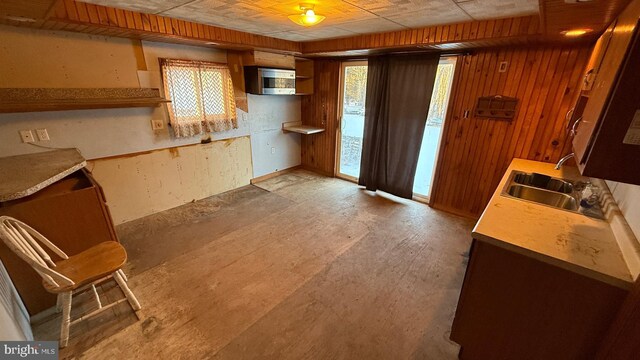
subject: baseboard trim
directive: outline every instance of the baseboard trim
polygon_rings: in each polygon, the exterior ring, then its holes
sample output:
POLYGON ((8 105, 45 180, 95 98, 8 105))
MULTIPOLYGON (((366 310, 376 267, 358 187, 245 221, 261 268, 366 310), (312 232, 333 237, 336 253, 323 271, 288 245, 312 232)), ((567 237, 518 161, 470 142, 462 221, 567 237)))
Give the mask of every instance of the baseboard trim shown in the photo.
POLYGON ((300 165, 301 168, 305 170, 313 172, 324 176, 331 177, 335 177, 333 173, 322 170, 315 167, 310 166, 306 165, 300 165))
POLYGON ((250 180, 250 184, 255 184, 272 178, 292 171, 303 168, 302 167, 302 165, 298 165, 282 170, 281 170, 271 173, 257 177, 250 180))
POLYGON ((479 219, 479 215, 470 213, 465 211, 461 211, 461 210, 437 204, 432 203, 434 202, 429 202, 428 204, 431 208, 449 213, 470 219, 477 220, 479 219))

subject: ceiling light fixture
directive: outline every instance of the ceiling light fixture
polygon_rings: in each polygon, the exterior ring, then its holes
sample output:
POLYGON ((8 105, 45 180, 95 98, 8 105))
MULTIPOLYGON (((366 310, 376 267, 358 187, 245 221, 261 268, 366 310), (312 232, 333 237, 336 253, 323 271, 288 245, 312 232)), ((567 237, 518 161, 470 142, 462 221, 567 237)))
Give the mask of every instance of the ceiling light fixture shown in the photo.
POLYGON ((571 30, 567 30, 562 32, 562 34, 568 37, 578 37, 586 34, 592 32, 592 29, 573 29, 571 30))
POLYGON ((288 17, 291 21, 297 24, 307 27, 315 25, 321 22, 325 19, 325 16, 315 14, 314 9, 314 5, 312 4, 305 3, 298 5, 303 14, 289 15, 288 17))

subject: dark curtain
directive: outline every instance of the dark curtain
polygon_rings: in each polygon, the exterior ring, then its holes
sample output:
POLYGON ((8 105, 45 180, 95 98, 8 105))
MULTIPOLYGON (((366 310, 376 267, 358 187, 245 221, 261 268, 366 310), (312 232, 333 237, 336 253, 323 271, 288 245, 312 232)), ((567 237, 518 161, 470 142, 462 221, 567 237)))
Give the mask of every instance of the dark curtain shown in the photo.
POLYGON ((418 159, 439 60, 438 54, 407 56, 385 56, 370 58, 368 62, 363 149, 359 180, 359 184, 372 191, 381 190, 405 198, 412 198, 412 192, 418 159))

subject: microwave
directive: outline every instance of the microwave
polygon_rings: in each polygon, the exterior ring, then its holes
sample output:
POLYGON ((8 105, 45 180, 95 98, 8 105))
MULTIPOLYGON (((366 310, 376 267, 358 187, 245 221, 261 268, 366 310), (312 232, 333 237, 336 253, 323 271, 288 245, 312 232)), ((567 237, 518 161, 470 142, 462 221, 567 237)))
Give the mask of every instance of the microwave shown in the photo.
POLYGON ((245 72, 245 89, 247 93, 262 95, 295 95, 295 70, 291 70, 267 68, 252 66, 247 66, 244 68, 245 72))

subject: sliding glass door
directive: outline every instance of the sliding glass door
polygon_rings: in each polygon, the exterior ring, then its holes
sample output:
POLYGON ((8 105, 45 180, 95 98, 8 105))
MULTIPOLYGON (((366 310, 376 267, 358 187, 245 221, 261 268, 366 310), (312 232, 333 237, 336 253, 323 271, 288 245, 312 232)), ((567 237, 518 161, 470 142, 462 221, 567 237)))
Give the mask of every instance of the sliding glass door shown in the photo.
MULTIPOLYGON (((357 62, 343 62, 342 67, 340 98, 340 124, 338 140, 338 169, 337 173, 339 177, 354 181, 359 177, 364 127, 364 118, 366 94, 367 70, 366 60, 357 62)), ((414 196, 420 200, 428 201, 437 160, 443 126, 449 101, 455 67, 455 58, 442 58, 439 63, 422 142, 414 184, 414 196)))
POLYGON ((367 78, 367 65, 366 61, 346 62, 342 63, 340 97, 341 95, 340 110, 340 117, 338 163, 338 176, 344 178, 351 180, 355 180, 359 177, 363 135, 364 129, 364 121, 366 86, 367 78))
POLYGON ((455 58, 442 58, 439 63, 434 87, 432 95, 420 152, 413 188, 414 196, 422 200, 428 201, 431 193, 432 184, 442 133, 443 126, 449 101, 455 67, 455 58))

